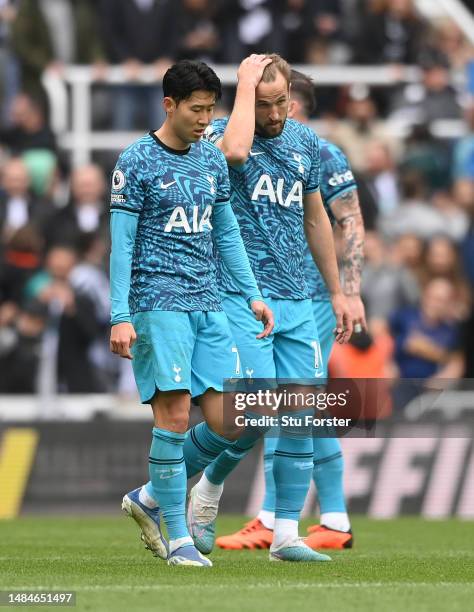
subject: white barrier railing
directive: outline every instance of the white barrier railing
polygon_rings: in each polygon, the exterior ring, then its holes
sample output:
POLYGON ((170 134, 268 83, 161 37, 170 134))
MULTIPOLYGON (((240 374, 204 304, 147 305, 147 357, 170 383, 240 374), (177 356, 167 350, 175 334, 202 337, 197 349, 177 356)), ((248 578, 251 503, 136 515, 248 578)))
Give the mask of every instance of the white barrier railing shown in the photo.
MULTIPOLYGON (((61 74, 54 72, 45 72, 42 80, 48 96, 51 110, 51 125, 58 138, 59 146, 71 152, 73 166, 89 163, 93 150, 120 150, 142 134, 131 132, 92 131, 92 86, 98 82, 91 67, 87 66, 68 66, 61 74), (69 115, 72 119, 69 127, 69 115)), ((363 84, 368 86, 387 87, 402 83, 417 83, 420 79, 420 69, 414 66, 331 66, 295 65, 294 68, 312 77, 317 86, 329 86, 363 84)), ((433 133, 440 137, 459 137, 463 132, 463 122, 442 122, 434 124, 433 133)), ((127 82, 127 78, 122 68, 115 66, 109 68, 100 83, 106 83, 112 87, 127 82)), ((224 85, 235 85, 237 65, 215 65, 213 67, 224 85)), ((151 85, 156 83, 156 77, 152 67, 145 67, 136 82, 151 85)), ((402 136, 409 126, 394 122, 387 126, 396 136, 402 136)), ((324 134, 323 125, 314 121, 314 127, 324 134)))

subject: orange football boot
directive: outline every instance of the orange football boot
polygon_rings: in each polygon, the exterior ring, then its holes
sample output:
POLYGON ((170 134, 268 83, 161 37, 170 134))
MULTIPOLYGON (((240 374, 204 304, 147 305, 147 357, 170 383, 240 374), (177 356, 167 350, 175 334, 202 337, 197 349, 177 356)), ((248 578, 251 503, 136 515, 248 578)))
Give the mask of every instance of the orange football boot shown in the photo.
POLYGON ((314 525, 308 528, 309 535, 306 537, 304 541, 306 545, 313 549, 343 549, 352 548, 353 544, 353 538, 352 531, 345 532, 329 528, 323 525, 314 525))
POLYGON ((257 517, 245 524, 243 528, 235 533, 227 536, 221 536, 216 539, 216 544, 219 548, 230 550, 253 549, 269 549, 273 539, 273 530, 267 529, 257 517))

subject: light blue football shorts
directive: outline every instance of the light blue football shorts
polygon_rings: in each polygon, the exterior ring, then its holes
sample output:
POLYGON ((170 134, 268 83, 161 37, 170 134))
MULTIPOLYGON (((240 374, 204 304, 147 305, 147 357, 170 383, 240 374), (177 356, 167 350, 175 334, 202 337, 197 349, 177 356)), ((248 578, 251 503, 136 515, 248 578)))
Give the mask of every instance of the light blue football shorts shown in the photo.
POLYGON ((321 349, 322 359, 323 376, 327 378, 328 363, 330 355, 335 339, 333 331, 336 326, 336 317, 335 317, 331 302, 329 300, 323 301, 312 300, 312 305, 314 318, 318 332, 321 349))
POLYGON ((272 309, 275 319, 274 331, 268 338, 256 339, 256 335, 262 331, 262 323, 257 321, 241 295, 236 293, 223 293, 222 298, 222 305, 229 320, 230 328, 239 352, 243 377, 253 379, 272 379, 280 384, 295 383, 309 385, 314 385, 315 378, 323 376, 321 351, 317 329, 314 320, 311 300, 293 300, 265 298, 265 302, 272 309))
POLYGON ((239 369, 240 363, 235 342, 233 340, 227 318, 224 312, 203 312, 199 311, 185 312, 156 310, 136 313, 131 317, 137 336, 137 340, 132 348, 132 364, 136 382, 142 403, 150 403, 157 391, 184 390, 189 391, 194 398, 211 388, 217 391, 223 391, 224 379, 240 378, 239 369))

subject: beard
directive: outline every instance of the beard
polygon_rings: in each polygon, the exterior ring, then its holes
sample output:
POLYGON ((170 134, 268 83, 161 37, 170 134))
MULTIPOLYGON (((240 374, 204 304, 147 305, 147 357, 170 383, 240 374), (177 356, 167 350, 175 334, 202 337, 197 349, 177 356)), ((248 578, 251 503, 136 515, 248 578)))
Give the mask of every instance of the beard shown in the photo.
POLYGON ((263 125, 256 122, 255 129, 255 133, 262 137, 267 138, 273 138, 279 136, 282 132, 284 128, 286 121, 287 117, 285 117, 281 122, 274 124, 273 129, 270 124, 263 125))

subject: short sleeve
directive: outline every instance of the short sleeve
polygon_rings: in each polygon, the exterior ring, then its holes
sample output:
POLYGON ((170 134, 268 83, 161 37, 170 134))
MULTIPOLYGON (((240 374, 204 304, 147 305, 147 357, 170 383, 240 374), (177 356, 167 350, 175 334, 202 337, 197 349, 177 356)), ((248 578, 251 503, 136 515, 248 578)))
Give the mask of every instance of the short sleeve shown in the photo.
POLYGON ((310 145, 311 149, 311 163, 309 172, 304 191, 305 194, 316 192, 320 189, 320 178, 321 156, 319 138, 311 131, 311 141, 310 145))
POLYGON ((226 125, 226 121, 222 119, 216 119, 207 127, 202 138, 215 145, 218 142, 223 138, 226 125))
POLYGON ((111 196, 110 211, 118 210, 128 212, 134 214, 139 214, 142 209, 145 197, 145 192, 143 176, 141 171, 139 171, 139 161, 131 150, 126 150, 120 156, 112 174, 111 187, 111 196))
POLYGON ((230 182, 228 168, 224 155, 218 150, 216 153, 218 154, 218 161, 219 165, 218 170, 218 181, 216 197, 215 204, 224 204, 230 201, 230 182))
POLYGON ((344 153, 335 145, 331 145, 330 149, 328 148, 327 153, 331 162, 326 163, 326 157, 321 166, 321 191, 325 205, 329 205, 330 203, 344 194, 357 188, 356 182, 348 160, 344 153))

